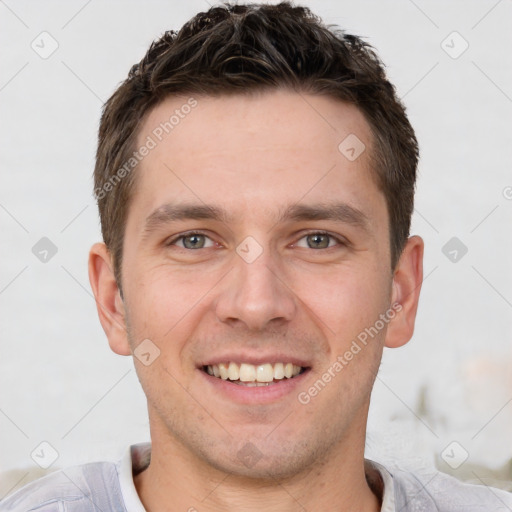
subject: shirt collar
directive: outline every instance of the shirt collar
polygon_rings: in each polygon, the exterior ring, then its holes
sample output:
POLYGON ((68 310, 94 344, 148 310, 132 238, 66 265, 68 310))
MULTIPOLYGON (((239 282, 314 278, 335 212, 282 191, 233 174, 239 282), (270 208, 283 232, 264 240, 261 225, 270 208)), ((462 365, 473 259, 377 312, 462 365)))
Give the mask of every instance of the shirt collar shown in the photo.
POLYGON ((126 509, 131 512, 146 512, 138 494, 134 482, 133 477, 145 469, 149 466, 151 451, 151 443, 143 443, 130 446, 119 463, 117 468, 122 495, 126 509))
POLYGON ((395 500, 393 476, 383 465, 365 458, 365 471, 368 484, 373 492, 381 499, 381 512, 395 512, 395 500))

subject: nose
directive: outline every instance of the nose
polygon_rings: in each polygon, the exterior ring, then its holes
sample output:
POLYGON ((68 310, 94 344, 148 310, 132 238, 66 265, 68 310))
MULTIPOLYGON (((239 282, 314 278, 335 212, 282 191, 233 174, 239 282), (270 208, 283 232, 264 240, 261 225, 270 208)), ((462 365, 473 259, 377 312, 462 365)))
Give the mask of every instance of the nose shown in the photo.
POLYGON ((268 251, 264 251, 256 260, 249 263, 236 255, 233 269, 227 276, 215 305, 217 318, 221 321, 233 325, 244 324, 246 329, 253 331, 260 331, 275 325, 285 324, 294 318, 297 307, 296 297, 286 281, 285 276, 278 271, 279 266, 273 261, 268 251))

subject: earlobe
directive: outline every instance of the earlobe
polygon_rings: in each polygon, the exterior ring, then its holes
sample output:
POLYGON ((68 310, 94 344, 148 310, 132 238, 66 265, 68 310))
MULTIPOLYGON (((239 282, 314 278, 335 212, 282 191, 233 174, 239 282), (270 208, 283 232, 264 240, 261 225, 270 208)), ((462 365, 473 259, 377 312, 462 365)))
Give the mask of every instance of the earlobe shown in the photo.
POLYGON ((424 246, 423 241, 419 236, 414 236, 408 239, 394 273, 393 278, 391 304, 400 304, 401 308, 396 308, 398 312, 391 322, 389 323, 385 341, 385 346, 391 348, 399 347, 407 343, 411 338, 413 334, 416 315, 423 276, 423 252, 424 246))
POLYGON ((89 255, 89 278, 96 302, 100 322, 109 341, 109 345, 114 352, 121 355, 130 355, 131 351, 128 341, 125 319, 125 309, 114 274, 112 265, 111 256, 104 243, 97 243, 92 246, 89 255))

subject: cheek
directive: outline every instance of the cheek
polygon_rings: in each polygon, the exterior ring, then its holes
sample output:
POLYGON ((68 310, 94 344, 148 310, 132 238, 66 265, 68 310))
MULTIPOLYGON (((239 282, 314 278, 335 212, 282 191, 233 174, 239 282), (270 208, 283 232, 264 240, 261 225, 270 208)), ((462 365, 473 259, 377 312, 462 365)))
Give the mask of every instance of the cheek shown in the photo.
POLYGON ((348 266, 343 268, 331 269, 321 273, 307 275, 299 272, 289 278, 291 283, 295 283, 293 289, 297 296, 312 312, 328 338, 332 340, 332 344, 341 344, 340 348, 349 341, 356 337, 360 332, 374 323, 381 313, 385 312, 388 307, 391 282, 384 279, 382 270, 368 266, 361 268, 352 268, 348 266))
POLYGON ((162 265, 155 268, 135 270, 131 276, 131 287, 126 290, 126 298, 128 302, 130 337, 132 342, 136 344, 144 339, 149 338, 159 347, 162 352, 171 355, 181 351, 182 347, 208 306, 209 297, 208 292, 212 290, 216 281, 213 274, 207 275, 206 273, 199 278, 197 272, 177 270, 167 265, 162 265))

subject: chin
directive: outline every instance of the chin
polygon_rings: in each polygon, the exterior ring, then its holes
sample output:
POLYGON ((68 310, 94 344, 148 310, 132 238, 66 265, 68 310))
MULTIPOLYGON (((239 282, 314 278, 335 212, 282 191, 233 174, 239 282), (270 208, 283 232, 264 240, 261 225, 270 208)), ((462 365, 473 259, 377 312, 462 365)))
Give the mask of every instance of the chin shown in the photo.
POLYGON ((260 441, 257 445, 250 441, 232 442, 230 447, 225 451, 219 452, 216 448, 215 452, 203 453, 200 456, 206 463, 220 471, 231 475, 255 480, 272 482, 275 486, 275 480, 284 480, 308 473, 328 452, 328 447, 318 446, 314 447, 312 442, 292 442, 289 438, 287 442, 270 442, 260 441), (235 444, 240 448, 234 449, 235 444))

